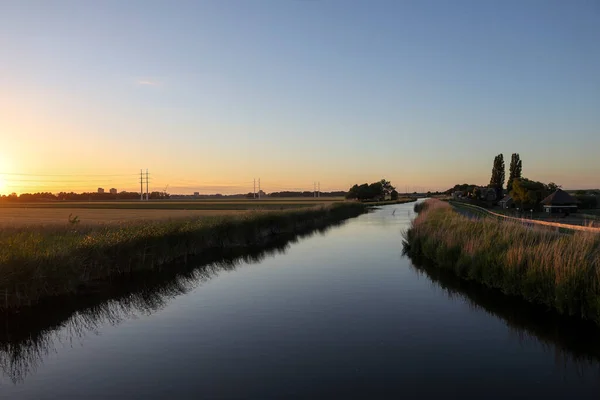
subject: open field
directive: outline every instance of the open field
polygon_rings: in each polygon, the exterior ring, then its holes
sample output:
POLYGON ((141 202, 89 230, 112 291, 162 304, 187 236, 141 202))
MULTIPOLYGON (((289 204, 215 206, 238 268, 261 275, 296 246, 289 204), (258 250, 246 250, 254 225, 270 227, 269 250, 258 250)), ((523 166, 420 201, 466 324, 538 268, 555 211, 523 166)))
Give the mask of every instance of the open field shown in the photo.
POLYGON ((405 236, 405 252, 414 257, 422 257, 430 261, 438 268, 450 270, 462 278, 476 281, 501 290, 506 294, 519 296, 531 302, 545 305, 561 313, 595 321, 600 325, 600 235, 592 232, 577 232, 565 234, 535 227, 527 227, 516 221, 487 218, 468 218, 453 210, 449 203, 429 199, 424 206, 419 205, 420 213, 405 236))
POLYGON ((0 208, 0 227, 22 227, 36 225, 43 225, 62 226, 69 225, 69 214, 73 217, 77 216, 81 225, 98 225, 128 223, 135 223, 141 221, 153 221, 213 216, 235 215, 248 212, 244 210, 188 210, 166 209, 100 209, 54 208, 0 208))
POLYGON ((230 200, 148 201, 72 202, 65 201, 20 203, 10 202, 0 203, 0 227, 19 227, 35 225, 69 225, 69 214, 73 217, 77 216, 81 225, 94 225, 113 224, 160 220, 216 216, 233 215, 254 211, 278 211, 330 205, 344 200, 336 198, 320 199, 290 198, 291 199, 248 200, 244 199, 230 200))
POLYGON ((343 201, 343 199, 332 198, 326 199, 300 199, 291 199, 247 200, 243 199, 237 200, 191 200, 187 201, 183 200, 163 201, 116 201, 104 202, 100 201, 82 202, 55 201, 45 202, 33 202, 29 203, 7 202, 0 203, 0 209, 5 208, 51 208, 58 209, 62 208, 73 209, 132 209, 141 210, 146 209, 151 210, 155 209, 162 210, 168 209, 175 210, 277 210, 296 208, 309 207, 317 205, 328 205, 337 202, 343 201))

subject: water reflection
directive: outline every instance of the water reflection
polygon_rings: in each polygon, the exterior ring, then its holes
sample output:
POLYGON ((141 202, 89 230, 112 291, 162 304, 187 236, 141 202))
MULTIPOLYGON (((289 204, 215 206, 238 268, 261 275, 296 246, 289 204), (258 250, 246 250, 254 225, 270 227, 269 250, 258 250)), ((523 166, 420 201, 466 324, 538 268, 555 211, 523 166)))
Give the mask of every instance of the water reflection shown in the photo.
POLYGON ((426 276, 434 286, 443 289, 451 300, 464 299, 471 308, 484 311, 489 314, 502 320, 522 344, 532 342, 541 344, 545 351, 553 351, 556 365, 566 370, 576 366, 578 375, 582 376, 591 370, 600 377, 600 328, 590 322, 563 316, 542 306, 532 304, 516 297, 505 295, 497 290, 487 288, 477 283, 464 280, 449 272, 430 266, 426 261, 413 259, 412 267, 418 274, 426 276))
POLYGON ((54 299, 37 306, 21 310, 18 314, 4 315, 2 319, 3 328, 0 332, 0 367, 5 375, 15 383, 20 383, 39 366, 46 356, 57 349, 57 345, 79 341, 90 333, 97 333, 101 326, 118 324, 125 320, 142 315, 149 315, 165 307, 173 298, 189 292, 224 271, 231 271, 242 265, 259 263, 268 257, 285 253, 288 248, 299 240, 318 234, 324 235, 331 227, 343 225, 346 221, 336 223, 287 236, 281 236, 267 245, 251 248, 230 249, 226 252, 218 251, 163 268, 159 271, 137 273, 133 276, 124 277, 109 283, 99 283, 95 291, 89 294, 54 299))

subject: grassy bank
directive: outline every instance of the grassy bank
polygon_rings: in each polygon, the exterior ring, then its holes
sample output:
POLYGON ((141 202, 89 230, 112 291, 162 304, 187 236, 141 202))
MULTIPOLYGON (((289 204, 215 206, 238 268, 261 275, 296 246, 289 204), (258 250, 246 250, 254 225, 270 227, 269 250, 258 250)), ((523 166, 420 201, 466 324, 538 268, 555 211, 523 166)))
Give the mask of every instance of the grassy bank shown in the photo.
POLYGON ((577 232, 571 235, 527 227, 517 223, 497 221, 493 219, 469 219, 452 210, 450 204, 430 199, 425 206, 420 206, 421 211, 405 235, 405 250, 413 257, 424 257, 432 262, 439 268, 449 270, 463 278, 480 282, 487 286, 497 288, 506 294, 519 296, 531 302, 545 305, 563 314, 580 317, 600 323, 600 234, 577 232))
POLYGON ((137 316, 152 314, 162 309, 175 298, 191 291, 226 271, 233 271, 240 267, 258 263, 268 257, 285 253, 293 243, 310 236, 324 233, 328 230, 345 222, 323 221, 326 225, 302 230, 292 234, 280 234, 267 244, 258 246, 221 249, 205 252, 198 256, 188 257, 187 261, 171 263, 160 270, 145 270, 96 283, 93 290, 80 295, 58 296, 47 298, 31 307, 20 307, 19 312, 2 314, 2 327, 0 334, 0 370, 15 383, 23 382, 28 375, 33 372, 47 355, 55 351, 57 344, 67 341, 79 342, 90 333, 98 331, 101 326, 107 324, 114 325, 137 316))
POLYGON ((327 206, 288 211, 247 213, 239 216, 220 217, 152 222, 142 225, 109 226, 102 228, 68 228, 44 227, 23 229, 7 227, 0 229, 0 309, 8 310, 34 304, 47 297, 89 292, 115 277, 138 271, 160 269, 175 261, 186 260, 187 256, 198 255, 218 249, 240 249, 263 245, 280 237, 313 228, 322 227, 363 213, 366 207, 358 203, 341 203, 327 206))

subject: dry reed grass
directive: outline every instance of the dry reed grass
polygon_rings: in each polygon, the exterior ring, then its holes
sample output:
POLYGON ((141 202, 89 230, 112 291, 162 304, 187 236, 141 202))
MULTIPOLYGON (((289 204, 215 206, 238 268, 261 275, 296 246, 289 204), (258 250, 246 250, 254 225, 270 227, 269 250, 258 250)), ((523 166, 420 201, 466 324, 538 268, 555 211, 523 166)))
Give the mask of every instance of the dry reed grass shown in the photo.
POLYGON ((76 224, 69 226, 51 226, 27 228, 9 227, 0 229, 0 309, 16 308, 33 304, 46 297, 82 293, 90 290, 95 283, 110 281, 111 277, 143 270, 163 269, 171 262, 218 249, 243 249, 263 245, 286 235, 292 235, 304 230, 323 227, 360 214, 367 208, 360 203, 340 203, 329 206, 322 206, 285 211, 249 212, 234 216, 223 216, 147 222, 143 224, 93 227, 76 224))
POLYGON ((438 267, 451 270, 463 278, 478 281, 488 286, 497 288, 508 294, 520 296, 532 302, 546 305, 555 309, 561 314, 574 315, 600 323, 600 235, 588 232, 577 232, 569 234, 527 227, 515 222, 486 219, 470 219, 455 212, 448 203, 430 199, 422 208, 405 235, 405 247, 408 253, 415 256, 422 256, 434 262, 438 267))

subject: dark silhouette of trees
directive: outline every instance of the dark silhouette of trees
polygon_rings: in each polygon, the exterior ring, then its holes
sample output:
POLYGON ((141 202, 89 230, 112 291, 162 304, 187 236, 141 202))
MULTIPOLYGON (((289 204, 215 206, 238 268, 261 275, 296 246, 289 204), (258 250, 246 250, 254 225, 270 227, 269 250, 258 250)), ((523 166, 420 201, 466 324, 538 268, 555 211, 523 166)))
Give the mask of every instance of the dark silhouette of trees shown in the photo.
POLYGON ((495 157, 493 165, 492 173, 489 187, 496 189, 496 198, 501 199, 502 197, 503 187, 505 179, 505 166, 503 156, 504 155, 500 154, 495 157))
POLYGON ((509 193, 512 191, 512 187, 514 179, 522 178, 522 162, 518 153, 513 153, 511 157, 511 162, 509 168, 509 178, 507 182, 507 190, 509 193))
MULTIPOLYGON (((90 192, 77 193, 71 192, 61 192, 54 194, 49 192, 27 193, 23 193, 20 195, 13 194, 6 196, 1 196, 0 201, 19 202, 58 201, 101 201, 124 200, 135 200, 140 199, 140 192, 131 192, 123 191, 118 194, 90 192)), ((169 193, 155 191, 150 193, 148 197, 152 200, 161 200, 170 198, 169 193)))
POLYGON ((385 199, 387 195, 391 196, 395 189, 388 180, 383 179, 380 181, 369 184, 365 183, 361 185, 355 185, 350 188, 346 196, 347 199, 355 199, 363 201, 376 201, 385 199))

